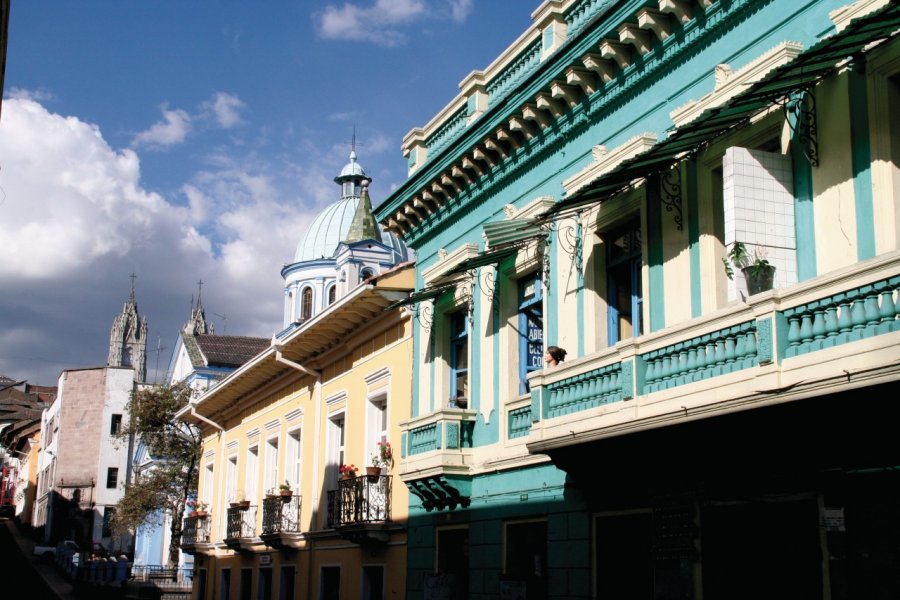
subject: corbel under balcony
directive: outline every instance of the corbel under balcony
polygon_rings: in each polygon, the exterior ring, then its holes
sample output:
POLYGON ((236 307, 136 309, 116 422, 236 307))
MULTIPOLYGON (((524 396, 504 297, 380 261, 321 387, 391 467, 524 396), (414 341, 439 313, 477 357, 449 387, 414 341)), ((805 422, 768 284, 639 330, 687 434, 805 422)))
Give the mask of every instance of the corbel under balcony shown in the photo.
POLYGON ((690 0, 659 0, 659 8, 661 12, 672 15, 678 22, 683 24, 686 23, 692 19, 692 9, 690 0))
MULTIPOLYGON (((508 152, 500 141, 498 132, 498 139, 488 138, 485 141, 485 148, 489 150, 498 154, 502 159, 506 159, 508 156, 508 152)), ((488 156, 486 152, 484 156, 488 156)))
POLYGON ((603 83, 607 83, 613 79, 615 75, 615 68, 612 62, 604 58, 600 54, 594 53, 588 53, 582 57, 582 62, 586 69, 597 74, 603 83))
POLYGON ((696 119, 707 110, 721 105, 763 78, 774 69, 792 61, 804 50, 801 43, 787 41, 783 42, 758 57, 737 71, 731 72, 727 65, 718 65, 715 71, 716 83, 714 90, 696 101, 691 101, 672 111, 670 115, 676 127, 680 127, 696 119))
POLYGON ((426 218, 434 213, 434 211, 437 207, 434 202, 426 202, 424 198, 424 194, 422 194, 413 198, 413 206, 421 212, 419 213, 424 213, 425 217, 426 218))
POLYGON ((626 69, 631 63, 631 54, 628 46, 619 42, 604 39, 599 45, 600 55, 605 59, 612 60, 616 62, 621 69, 626 69))
POLYGON ((473 181, 469 174, 459 166, 453 165, 451 168, 451 176, 455 179, 462 179, 466 185, 472 185, 473 181))
POLYGON ((647 7, 638 11, 637 16, 638 26, 642 29, 653 32, 660 41, 665 40, 671 33, 670 20, 668 15, 658 10, 647 7))
POLYGON ((575 67, 571 67, 565 72, 567 84, 578 86, 585 95, 589 96, 595 93, 598 89, 598 76, 593 72, 586 69, 575 67))
POLYGON ((637 25, 630 23, 624 23, 618 27, 619 39, 623 44, 629 44, 634 47, 638 54, 643 55, 647 54, 652 48, 650 37, 648 32, 642 29, 637 25))
POLYGON ((449 187, 452 191, 451 196, 459 193, 462 189, 462 187, 456 180, 452 175, 445 172, 441 174, 440 179, 440 183, 445 189, 449 187))

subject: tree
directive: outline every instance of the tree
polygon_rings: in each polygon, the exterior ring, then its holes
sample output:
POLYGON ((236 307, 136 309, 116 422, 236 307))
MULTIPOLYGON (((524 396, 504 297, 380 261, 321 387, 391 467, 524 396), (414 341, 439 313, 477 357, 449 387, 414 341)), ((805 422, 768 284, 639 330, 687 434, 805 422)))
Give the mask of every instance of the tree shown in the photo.
POLYGON ((154 461, 153 465, 137 473, 128 485, 111 521, 112 528, 119 533, 134 533, 140 525, 153 522, 161 512, 171 516, 169 561, 171 566, 177 564, 182 531, 182 517, 188 499, 196 494, 202 441, 197 429, 175 418, 176 413, 186 406, 194 392, 189 386, 180 383, 172 385, 157 385, 134 391, 126 408, 130 418, 116 436, 123 441, 131 439, 146 446, 154 461))

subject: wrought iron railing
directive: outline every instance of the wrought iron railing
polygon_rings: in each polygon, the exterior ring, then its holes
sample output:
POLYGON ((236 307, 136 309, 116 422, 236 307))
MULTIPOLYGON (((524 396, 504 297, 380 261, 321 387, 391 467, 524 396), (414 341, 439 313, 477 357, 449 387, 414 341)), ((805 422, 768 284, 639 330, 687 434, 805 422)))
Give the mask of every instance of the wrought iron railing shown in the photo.
POLYGON ((226 539, 250 538, 255 536, 255 527, 257 506, 252 505, 245 508, 240 506, 236 507, 231 507, 227 509, 227 522, 226 539))
POLYGON ((182 545, 193 545, 199 543, 208 543, 210 540, 210 517, 206 516, 190 516, 184 519, 181 542, 182 545))
POLYGON ((300 531, 300 517, 301 499, 299 495, 294 494, 290 496, 273 496, 265 498, 263 504, 262 535, 285 533, 295 533, 300 531))
POLYGON ((391 521, 391 475, 365 475, 339 480, 337 490, 328 491, 328 505, 327 526, 332 529, 346 526, 385 523, 391 521))

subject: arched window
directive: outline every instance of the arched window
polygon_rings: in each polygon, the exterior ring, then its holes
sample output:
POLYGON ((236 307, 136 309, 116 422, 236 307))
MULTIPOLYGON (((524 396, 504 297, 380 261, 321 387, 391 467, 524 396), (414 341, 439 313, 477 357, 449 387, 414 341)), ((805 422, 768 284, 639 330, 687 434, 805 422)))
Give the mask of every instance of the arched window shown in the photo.
POLYGON ((336 287, 337 286, 333 285, 329 288, 328 293, 328 305, 333 304, 336 298, 336 287))
POLYGON ((370 268, 365 268, 361 271, 360 280, 364 281, 370 278, 375 274, 373 270, 370 268))
POLYGON ((312 315, 312 289, 308 287, 301 292, 301 304, 300 317, 303 321, 309 319, 312 315))

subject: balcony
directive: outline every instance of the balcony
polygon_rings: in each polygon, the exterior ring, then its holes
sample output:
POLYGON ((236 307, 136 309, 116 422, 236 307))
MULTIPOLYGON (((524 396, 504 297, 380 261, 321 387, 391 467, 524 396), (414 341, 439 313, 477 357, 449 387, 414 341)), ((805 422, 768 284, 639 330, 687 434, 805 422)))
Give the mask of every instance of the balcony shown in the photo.
POLYGON ((787 288, 759 294, 710 315, 620 343, 613 347, 542 372, 531 378, 531 424, 526 443, 531 453, 545 453, 610 437, 771 405, 879 384, 900 379, 900 303, 900 253, 893 252, 787 288))
POLYGON ((209 516, 191 516, 184 519, 180 547, 184 553, 193 554, 207 550, 212 547, 210 539, 210 524, 211 520, 209 516))
POLYGON ((472 463, 472 439, 476 418, 476 411, 457 408, 446 408, 410 420, 400 424, 406 435, 407 451, 400 468, 400 477, 405 482, 425 476, 458 475, 469 475, 472 463))
POLYGON ((388 529, 391 525, 391 475, 365 475, 338 480, 338 489, 329 491, 327 497, 328 505, 327 526, 338 531, 341 536, 356 543, 375 542, 387 543, 389 535, 388 529))
POLYGON ((269 496, 263 500, 263 511, 261 539, 269 546, 279 548, 297 546, 301 538, 300 519, 301 499, 299 495, 294 494, 289 496, 285 495, 277 495, 269 496))
POLYGON ((256 520, 258 507, 254 505, 232 505, 227 511, 227 523, 226 536, 224 540, 226 546, 234 550, 251 550, 262 542, 256 535, 256 520))

